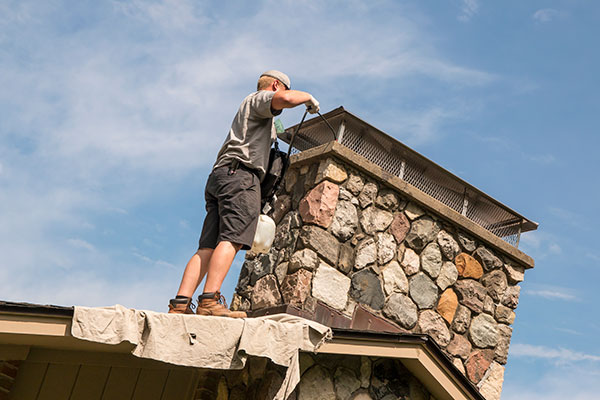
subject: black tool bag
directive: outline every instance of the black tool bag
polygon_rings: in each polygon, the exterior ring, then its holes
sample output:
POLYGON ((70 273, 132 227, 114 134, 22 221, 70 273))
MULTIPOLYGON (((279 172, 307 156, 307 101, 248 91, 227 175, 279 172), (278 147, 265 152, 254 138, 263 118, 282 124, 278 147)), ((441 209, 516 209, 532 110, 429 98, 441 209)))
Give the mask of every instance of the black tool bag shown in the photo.
POLYGON ((261 209, 268 203, 278 190, 289 164, 289 155, 279 149, 277 140, 274 145, 270 150, 269 161, 265 176, 261 184, 261 209))

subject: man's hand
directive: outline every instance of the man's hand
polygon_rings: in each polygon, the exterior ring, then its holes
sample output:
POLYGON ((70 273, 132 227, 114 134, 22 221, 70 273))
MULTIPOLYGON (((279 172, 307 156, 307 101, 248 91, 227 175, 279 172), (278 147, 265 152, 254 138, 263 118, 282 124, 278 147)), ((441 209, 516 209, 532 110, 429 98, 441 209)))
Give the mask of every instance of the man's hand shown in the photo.
POLYGON ((304 103, 306 105, 307 109, 310 114, 314 114, 318 113, 320 109, 319 106, 319 102, 311 95, 310 94, 310 99, 304 103))

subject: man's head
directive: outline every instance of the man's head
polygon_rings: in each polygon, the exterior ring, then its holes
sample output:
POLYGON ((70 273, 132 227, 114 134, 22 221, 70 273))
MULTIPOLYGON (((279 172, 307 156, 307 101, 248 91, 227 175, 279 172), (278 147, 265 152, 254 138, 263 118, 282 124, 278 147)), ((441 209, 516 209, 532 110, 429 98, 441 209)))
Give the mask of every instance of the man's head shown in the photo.
POLYGON ((260 77, 257 84, 257 90, 270 90, 274 91, 281 90, 289 90, 291 86, 290 80, 288 76, 280 71, 274 70, 270 70, 263 73, 260 77))

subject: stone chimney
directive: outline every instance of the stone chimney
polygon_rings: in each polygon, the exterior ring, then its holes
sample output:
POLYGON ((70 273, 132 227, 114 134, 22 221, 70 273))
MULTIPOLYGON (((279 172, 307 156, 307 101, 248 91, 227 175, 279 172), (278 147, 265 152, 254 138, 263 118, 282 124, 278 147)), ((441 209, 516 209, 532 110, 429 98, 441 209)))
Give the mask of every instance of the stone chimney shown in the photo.
MULTIPOLYGON (((428 334, 485 398, 499 398, 520 289, 525 269, 533 268, 533 260, 514 246, 524 226, 534 229, 537 225, 519 215, 342 109, 324 115, 338 130, 338 141, 326 143, 332 136, 325 126, 317 121, 307 127, 303 143, 311 142, 307 137, 319 130, 330 138, 300 149, 294 156, 271 215, 277 224, 275 241, 270 253, 262 255, 247 254, 233 299, 233 308, 250 311, 254 315, 287 312, 315 320, 335 328, 428 334), (417 188, 418 183, 408 183, 407 175, 390 172, 389 154, 401 154, 401 162, 415 160, 432 166, 419 171, 441 186, 453 179, 464 185, 465 196, 453 207, 447 196, 440 199, 427 193, 427 187, 417 188), (505 221, 490 221, 494 214, 489 203, 512 216, 506 220, 520 219, 508 242, 499 236, 497 227, 508 225, 505 221), (365 149, 355 144, 362 140, 371 143, 369 159, 355 150, 365 149), (486 203, 485 214, 477 214, 475 198, 486 203), (356 137, 349 135, 351 123, 356 137)), ((409 162, 401 168, 402 173, 410 168, 409 162)))

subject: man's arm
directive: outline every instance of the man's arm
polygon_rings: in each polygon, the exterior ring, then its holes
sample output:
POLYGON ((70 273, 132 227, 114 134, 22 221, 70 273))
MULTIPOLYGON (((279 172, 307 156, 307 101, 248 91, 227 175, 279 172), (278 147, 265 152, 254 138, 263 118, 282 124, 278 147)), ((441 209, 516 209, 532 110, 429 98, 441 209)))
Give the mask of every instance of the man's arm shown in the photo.
POLYGON ((302 104, 306 104, 308 108, 313 107, 318 111, 318 107, 319 103, 315 100, 313 96, 306 92, 294 90, 278 90, 274 95, 271 101, 271 107, 275 110, 281 110, 285 108, 292 108, 302 104))

